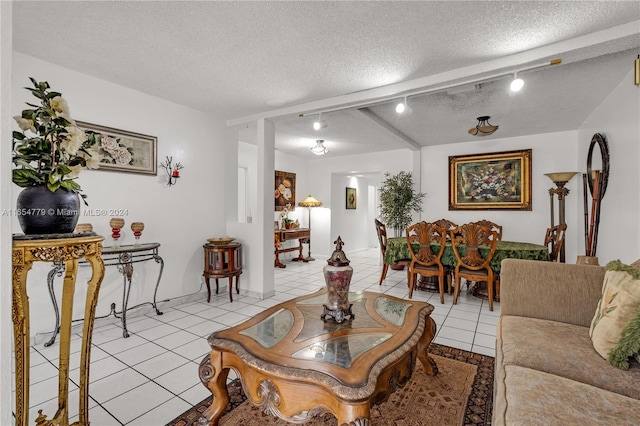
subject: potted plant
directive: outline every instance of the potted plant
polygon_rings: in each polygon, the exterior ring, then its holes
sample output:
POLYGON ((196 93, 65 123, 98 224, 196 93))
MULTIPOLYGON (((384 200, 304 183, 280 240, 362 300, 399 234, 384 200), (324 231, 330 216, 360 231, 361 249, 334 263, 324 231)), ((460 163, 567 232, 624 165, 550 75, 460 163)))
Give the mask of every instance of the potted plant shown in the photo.
POLYGON ((26 103, 30 107, 24 110, 21 115, 14 117, 21 131, 13 131, 13 163, 12 180, 16 185, 25 188, 18 196, 16 213, 24 234, 68 233, 73 231, 78 220, 79 200, 85 198, 76 179, 82 168, 98 168, 99 161, 92 148, 99 138, 99 134, 92 132, 85 132, 79 128, 70 116, 67 103, 60 93, 51 90, 48 82, 38 82, 30 77, 33 87, 25 87, 38 100, 38 104, 26 103))
POLYGON ((426 194, 414 191, 412 174, 407 172, 402 171, 395 175, 385 174, 385 178, 379 191, 380 195, 380 217, 387 227, 393 229, 396 236, 403 236, 406 228, 411 224, 413 212, 422 212, 422 205, 423 199, 426 194))

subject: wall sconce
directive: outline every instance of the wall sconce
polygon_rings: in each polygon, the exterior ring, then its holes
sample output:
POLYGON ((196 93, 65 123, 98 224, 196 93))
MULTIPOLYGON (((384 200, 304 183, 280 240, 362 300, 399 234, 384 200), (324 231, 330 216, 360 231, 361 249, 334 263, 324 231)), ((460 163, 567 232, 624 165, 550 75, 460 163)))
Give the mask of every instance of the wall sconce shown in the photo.
POLYGON ((177 183, 177 179, 180 178, 180 174, 179 170, 183 169, 183 165, 179 162, 173 162, 173 157, 167 156, 165 161, 160 163, 159 166, 163 168, 167 175, 168 180, 167 183, 169 187, 177 183))

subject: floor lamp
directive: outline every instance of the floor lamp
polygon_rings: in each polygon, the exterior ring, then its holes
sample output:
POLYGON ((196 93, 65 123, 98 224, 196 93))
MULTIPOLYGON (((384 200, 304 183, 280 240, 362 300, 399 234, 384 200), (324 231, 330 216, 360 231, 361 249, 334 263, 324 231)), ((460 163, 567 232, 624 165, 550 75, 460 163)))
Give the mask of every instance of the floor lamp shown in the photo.
MULTIPOLYGON (((310 217, 311 208, 318 207, 322 206, 322 202, 309 195, 309 196, 297 204, 301 207, 306 207, 308 210, 308 220, 309 234, 311 230, 311 224, 310 217)), ((310 261, 316 260, 311 257, 311 237, 309 237, 308 246, 308 257, 304 260, 310 261)))
MULTIPOLYGON (((556 188, 549 188, 550 201, 551 227, 555 227, 554 220, 555 216, 554 211, 554 195, 557 195, 558 199, 559 220, 558 225, 566 224, 565 217, 565 197, 569 194, 569 190, 565 186, 577 172, 557 172, 553 173, 544 174, 556 185, 556 188)), ((559 261, 565 263, 565 246, 563 245, 560 250, 559 261)))

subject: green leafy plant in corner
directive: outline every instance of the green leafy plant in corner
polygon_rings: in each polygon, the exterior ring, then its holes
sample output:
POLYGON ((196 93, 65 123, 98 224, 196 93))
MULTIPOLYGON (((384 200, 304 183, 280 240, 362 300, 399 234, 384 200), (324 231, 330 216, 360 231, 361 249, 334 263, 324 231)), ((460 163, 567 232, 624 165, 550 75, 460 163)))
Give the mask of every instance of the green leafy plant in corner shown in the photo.
POLYGON ((30 77, 33 87, 24 87, 37 99, 39 104, 25 103, 30 107, 22 111, 21 115, 14 117, 21 131, 13 131, 13 150, 12 161, 15 167, 12 171, 12 179, 15 184, 21 187, 44 185, 52 192, 62 188, 78 193, 84 201, 85 195, 81 193, 81 186, 75 181, 82 168, 98 168, 99 162, 92 147, 99 139, 100 133, 86 132, 79 128, 70 116, 68 104, 59 92, 51 91, 48 82, 38 82, 30 77))
POLYGON ((423 199, 426 194, 414 190, 413 178, 411 173, 402 171, 395 175, 389 173, 385 173, 385 178, 379 191, 380 195, 380 219, 384 222, 386 226, 394 230, 396 236, 401 236, 406 228, 411 224, 413 212, 422 212, 422 205, 423 199))

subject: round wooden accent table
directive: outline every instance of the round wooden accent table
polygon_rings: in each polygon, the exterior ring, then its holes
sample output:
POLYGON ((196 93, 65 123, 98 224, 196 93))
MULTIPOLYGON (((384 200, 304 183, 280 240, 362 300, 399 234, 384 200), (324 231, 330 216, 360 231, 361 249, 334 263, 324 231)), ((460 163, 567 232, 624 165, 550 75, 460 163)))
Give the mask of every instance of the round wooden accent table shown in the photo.
POLYGON ((210 301, 211 292, 209 279, 214 278, 216 282, 216 294, 218 293, 219 287, 218 278, 229 278, 229 297, 231 302, 233 301, 232 297, 233 277, 236 277, 236 293, 239 294, 239 277, 242 272, 242 265, 241 256, 242 248, 240 243, 233 242, 226 244, 207 244, 203 245, 204 251, 204 270, 203 274, 207 287, 207 302, 210 301))

